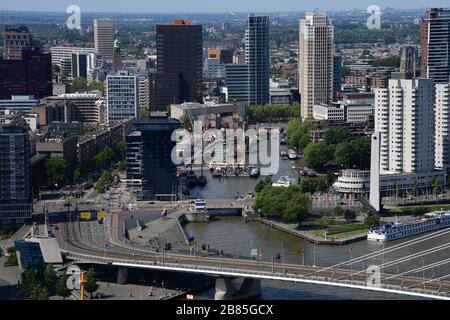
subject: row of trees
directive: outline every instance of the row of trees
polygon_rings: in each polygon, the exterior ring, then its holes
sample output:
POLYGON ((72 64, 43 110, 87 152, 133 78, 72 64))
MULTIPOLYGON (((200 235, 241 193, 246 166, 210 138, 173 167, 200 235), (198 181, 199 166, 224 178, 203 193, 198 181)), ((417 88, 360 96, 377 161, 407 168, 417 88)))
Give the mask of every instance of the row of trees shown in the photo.
POLYGON ((300 117, 300 106, 298 102, 295 102, 291 105, 254 105, 248 106, 247 111, 250 123, 254 123, 271 122, 282 121, 294 118, 300 117))
MULTIPOLYGON (((48 300, 50 296, 57 295, 62 297, 65 299, 71 295, 71 291, 67 286, 67 275, 58 276, 56 273, 52 264, 49 264, 44 267, 27 269, 22 275, 22 286, 28 299, 33 300, 48 300)), ((95 271, 92 269, 85 273, 85 289, 90 295, 91 300, 92 298, 92 293, 99 289, 96 278, 95 271)))
POLYGON ((104 171, 102 175, 96 183, 95 186, 97 192, 100 193, 105 193, 107 189, 108 189, 114 184, 115 180, 114 175, 109 171, 104 171))

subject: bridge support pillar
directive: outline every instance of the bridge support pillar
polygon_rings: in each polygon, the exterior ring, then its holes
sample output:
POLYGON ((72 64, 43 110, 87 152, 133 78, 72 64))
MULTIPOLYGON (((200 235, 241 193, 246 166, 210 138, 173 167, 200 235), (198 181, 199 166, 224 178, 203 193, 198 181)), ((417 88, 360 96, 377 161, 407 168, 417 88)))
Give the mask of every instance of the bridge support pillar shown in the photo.
POLYGON ((128 283, 128 268, 124 267, 119 267, 117 277, 117 284, 124 285, 128 283))
POLYGON ((221 277, 216 280, 215 295, 215 300, 238 300, 256 298, 261 296, 261 281, 258 279, 245 279, 241 286, 239 290, 235 287, 231 279, 232 278, 225 278, 221 277))

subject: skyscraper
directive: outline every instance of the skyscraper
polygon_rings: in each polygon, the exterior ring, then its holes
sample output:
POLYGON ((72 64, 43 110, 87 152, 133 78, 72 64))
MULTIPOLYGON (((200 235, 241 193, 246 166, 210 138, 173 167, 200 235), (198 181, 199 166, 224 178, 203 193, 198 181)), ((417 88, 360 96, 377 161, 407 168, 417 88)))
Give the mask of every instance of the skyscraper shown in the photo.
POLYGON ((269 73, 270 67, 269 44, 269 16, 258 16, 251 14, 248 18, 248 28, 246 31, 245 47, 246 57, 246 63, 249 67, 249 104, 259 104, 264 105, 269 103, 269 73))
POLYGON ((203 51, 202 25, 193 25, 187 20, 175 20, 169 25, 156 25, 156 31, 157 53, 157 73, 179 74, 179 102, 203 102, 203 51))
POLYGON ((112 76, 107 76, 106 83, 106 89, 107 95, 106 99, 107 103, 107 117, 108 123, 120 122, 120 121, 132 118, 138 118, 138 112, 139 99, 138 88, 138 84, 136 76, 130 76, 125 73, 112 76))
POLYGON ((28 28, 24 26, 6 26, 5 31, 3 36, 4 44, 4 59, 9 60, 20 60, 22 57, 22 50, 23 48, 32 46, 32 40, 28 28))
POLYGON ((426 18, 421 24, 420 28, 421 32, 422 62, 421 76, 425 78, 434 79, 436 83, 448 83, 450 75, 450 9, 433 8, 427 12, 426 18))
POLYGON ((113 20, 109 19, 94 19, 94 41, 95 49, 96 53, 100 54, 104 59, 109 60, 113 60, 114 56, 114 47, 115 35, 114 24, 113 20))
POLYGON ((324 12, 308 12, 304 18, 299 21, 299 84, 301 96, 301 114, 302 118, 313 117, 313 107, 317 104, 327 104, 332 102, 333 95, 334 43, 334 28, 324 12))
POLYGON ((436 112, 435 117, 436 117, 435 134, 435 165, 436 169, 445 170, 450 170, 450 84, 436 84, 436 91, 435 108, 436 112))
POLYGON ((27 219, 31 218, 32 212, 32 202, 30 172, 30 149, 28 127, 24 119, 18 118, 16 122, 9 124, 0 125, 0 157, 0 229, 10 229, 18 227, 24 224, 27 219))
POLYGON ((431 172, 435 170, 434 147, 435 120, 434 109, 434 81, 430 79, 394 79, 389 81, 388 89, 374 89, 375 95, 375 131, 381 133, 381 140, 380 165, 381 173, 414 173, 431 172))

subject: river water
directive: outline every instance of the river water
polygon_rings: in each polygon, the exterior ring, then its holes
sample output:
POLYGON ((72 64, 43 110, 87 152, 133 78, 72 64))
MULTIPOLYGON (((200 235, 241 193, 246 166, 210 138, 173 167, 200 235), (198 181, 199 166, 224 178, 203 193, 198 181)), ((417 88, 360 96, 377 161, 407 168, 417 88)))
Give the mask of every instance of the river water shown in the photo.
MULTIPOLYGON (((250 257, 252 248, 262 252, 262 260, 271 261, 272 256, 283 255, 286 263, 326 266, 330 266, 360 256, 383 249, 383 244, 374 242, 362 241, 343 246, 319 246, 256 222, 246 223, 241 217, 220 217, 207 224, 188 224, 185 228, 187 233, 195 238, 198 245, 207 245, 211 248, 242 257, 250 257)), ((320 299, 409 299, 405 296, 323 286, 290 283, 286 282, 262 281, 263 290, 262 299, 293 299, 297 300, 320 299)), ((204 170, 209 182, 205 188, 196 188, 191 191, 191 196, 209 199, 228 199, 253 191, 258 179, 232 177, 220 179, 213 179, 209 170, 204 170)), ((373 264, 377 265, 425 250, 442 244, 450 242, 450 236, 446 235, 387 254, 379 256, 368 261, 345 267, 362 270, 373 264)), ((385 271, 399 273, 418 267, 450 257, 450 250, 446 249, 402 264, 399 270, 396 266, 385 271)), ((292 169, 293 161, 280 161, 280 170, 274 174, 274 181, 283 176, 289 176, 294 179, 298 179, 298 174, 292 169)), ((435 269, 435 276, 442 276, 450 273, 450 268, 448 264, 435 269)), ((201 297, 210 299, 214 297, 214 289, 203 293, 201 297)), ((410 239, 385 243, 385 248, 410 240, 410 239)), ((432 277, 433 270, 428 270, 424 276, 432 277)), ((287 150, 287 146, 281 146, 280 150, 287 150)))
MULTIPOLYGON (((223 217, 206 224, 188 224, 185 228, 188 234, 195 237, 199 246, 205 244, 216 250, 222 250, 227 253, 249 258, 251 254, 251 248, 255 248, 262 252, 262 260, 271 261, 272 256, 283 255, 286 263, 301 264, 312 265, 323 266, 330 266, 360 256, 383 249, 383 243, 361 241, 342 246, 315 245, 309 242, 256 222, 245 223, 243 219, 238 217, 223 217), (296 255, 300 249, 300 255, 296 255)), ((367 291, 345 289, 323 286, 287 283, 289 282, 263 281, 263 299, 404 299, 408 297, 367 291)), ((359 263, 352 266, 345 266, 356 270, 362 270, 373 264, 377 265, 409 255, 449 242, 449 234, 374 258, 364 263, 359 263)), ((390 267, 386 272, 402 272, 435 262, 449 257, 450 250, 446 249, 429 255, 424 256, 424 261, 419 257, 407 263, 402 263, 400 269, 390 267)), ((449 264, 435 269, 435 276, 450 274, 449 264)), ((386 243, 385 249, 411 239, 401 240, 386 243)), ((213 298, 215 292, 211 290, 201 295, 206 298, 213 298)), ((430 278, 433 272, 429 269, 425 275, 430 278)), ((421 277, 422 273, 415 275, 421 277)))

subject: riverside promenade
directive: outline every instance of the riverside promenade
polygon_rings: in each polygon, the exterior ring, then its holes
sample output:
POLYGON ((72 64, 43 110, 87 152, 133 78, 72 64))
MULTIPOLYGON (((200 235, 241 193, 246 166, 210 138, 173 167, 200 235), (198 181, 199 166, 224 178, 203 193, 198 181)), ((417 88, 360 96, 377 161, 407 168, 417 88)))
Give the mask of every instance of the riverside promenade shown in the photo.
POLYGON ((286 224, 279 222, 269 220, 262 218, 257 218, 253 220, 261 223, 273 228, 283 231, 292 235, 306 240, 316 244, 323 245, 345 245, 354 242, 367 239, 367 232, 363 233, 340 238, 334 237, 329 237, 325 238, 314 235, 309 232, 296 229, 286 224))

